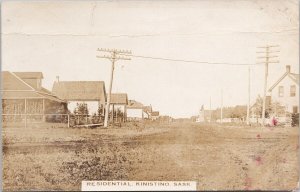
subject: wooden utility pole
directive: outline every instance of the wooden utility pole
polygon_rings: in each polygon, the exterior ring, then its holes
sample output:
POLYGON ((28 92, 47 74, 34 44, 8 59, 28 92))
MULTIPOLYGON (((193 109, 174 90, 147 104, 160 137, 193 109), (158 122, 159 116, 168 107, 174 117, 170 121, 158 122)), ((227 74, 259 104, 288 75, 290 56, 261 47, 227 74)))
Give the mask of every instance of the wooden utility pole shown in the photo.
POLYGON ((250 66, 248 69, 248 97, 247 112, 247 125, 251 124, 250 123, 250 66))
POLYGON ((97 58, 102 58, 109 59, 111 62, 112 63, 110 80, 109 93, 107 96, 107 100, 106 107, 104 123, 104 127, 107 127, 108 125, 109 111, 110 107, 110 103, 112 87, 114 72, 115 62, 119 60, 132 60, 128 57, 122 56, 122 54, 125 55, 131 55, 131 51, 125 50, 109 49, 105 49, 101 48, 100 50, 98 47, 97 51, 110 53, 110 55, 97 56, 97 58))
POLYGON ((261 63, 265 64, 265 68, 264 83, 264 87, 263 102, 262 119, 262 123, 263 127, 265 125, 265 121, 266 105, 266 98, 267 86, 268 72, 268 68, 270 63, 279 63, 279 61, 278 60, 274 61, 269 60, 272 58, 279 57, 275 55, 270 55, 271 53, 275 53, 280 51, 272 51, 269 49, 276 47, 280 47, 277 45, 266 45, 268 46, 259 47, 257 48, 264 49, 264 51, 258 52, 256 53, 262 53, 266 55, 262 56, 259 56, 258 59, 264 59, 264 61, 258 63, 261 64, 261 63))

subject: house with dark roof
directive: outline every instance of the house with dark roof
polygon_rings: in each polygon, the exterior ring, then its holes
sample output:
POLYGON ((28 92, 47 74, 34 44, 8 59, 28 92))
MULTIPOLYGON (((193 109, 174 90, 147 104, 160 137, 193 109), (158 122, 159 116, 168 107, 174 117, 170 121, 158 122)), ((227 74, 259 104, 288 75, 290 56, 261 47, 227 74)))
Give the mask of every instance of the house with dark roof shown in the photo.
POLYGON ((44 114, 62 114, 66 113, 67 107, 66 101, 60 98, 56 95, 42 86, 42 82, 43 76, 42 72, 16 72, 3 71, 1 74, 1 85, 2 107, 2 113, 4 122, 10 122, 25 121, 25 115, 26 113, 26 121, 30 122, 35 121, 49 120, 53 117, 44 114))
POLYGON ((83 103, 87 104, 89 114, 97 113, 99 108, 102 109, 102 115, 104 115, 104 111, 106 100, 106 94, 105 85, 103 81, 61 81, 57 80, 53 85, 52 92, 60 98, 65 99, 68 103, 68 109, 73 113, 76 108, 78 103, 83 103))
POLYGON ((274 83, 272 85, 269 89, 268 92, 270 93, 272 100, 273 103, 278 103, 279 105, 284 107, 286 112, 293 114, 294 113, 299 113, 299 74, 293 73, 292 74, 291 69, 289 65, 288 66, 287 64, 285 73, 274 83))

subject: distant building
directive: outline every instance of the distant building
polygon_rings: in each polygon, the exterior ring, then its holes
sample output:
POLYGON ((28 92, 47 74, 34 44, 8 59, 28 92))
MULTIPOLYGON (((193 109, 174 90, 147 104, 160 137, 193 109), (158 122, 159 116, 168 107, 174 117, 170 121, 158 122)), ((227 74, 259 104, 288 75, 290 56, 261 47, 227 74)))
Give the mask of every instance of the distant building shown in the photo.
POLYGON ((152 108, 152 106, 150 105, 148 106, 144 106, 143 110, 145 115, 144 118, 149 119, 151 118, 152 108))
POLYGON ((83 103, 87 104, 88 108, 90 114, 97 113, 99 107, 100 108, 102 109, 102 114, 104 114, 104 110, 106 102, 106 96, 105 85, 103 81, 61 81, 57 80, 54 84, 52 90, 53 93, 59 97, 67 101, 68 101, 68 108, 72 113, 76 107, 77 103, 83 103))
POLYGON ((25 117, 24 114, 28 114, 26 119, 28 122, 37 121, 54 120, 56 114, 62 114, 66 113, 67 109, 67 102, 43 87, 42 86, 42 82, 43 76, 42 72, 16 72, 2 71, 1 74, 1 85, 2 107, 2 113, 4 122, 13 122, 24 121, 25 117))
POLYGON ((127 120, 132 121, 136 121, 143 120, 147 114, 144 111, 144 105, 141 103, 137 101, 133 100, 129 100, 128 103, 127 107, 126 105, 127 111, 127 120))
POLYGON ((159 112, 160 111, 153 111, 152 110, 150 119, 152 120, 156 120, 160 117, 159 112))
POLYGON ((284 106, 287 113, 299 113, 299 74, 291 73, 289 64, 286 67, 286 72, 272 85, 268 91, 271 93, 272 101, 273 103, 276 102, 280 105, 284 106))
POLYGON ((126 107, 128 104, 128 97, 126 93, 112 93, 111 96, 110 102, 111 106, 112 114, 114 114, 114 118, 118 121, 119 119, 124 122, 125 121, 126 121, 127 114, 127 110, 126 107), (120 118, 121 114, 118 113, 121 112, 122 114, 122 118, 121 116, 120 118))
POLYGON ((212 116, 213 110, 205 110, 203 104, 201 108, 202 109, 200 109, 198 117, 196 118, 196 122, 210 122, 212 120, 212 116))
MULTIPOLYGON (((262 108, 263 104, 263 99, 259 94, 255 101, 250 107, 250 117, 253 118, 261 118, 262 114, 263 106, 262 108)), ((271 108, 271 96, 266 96, 266 111, 268 112, 271 108)))

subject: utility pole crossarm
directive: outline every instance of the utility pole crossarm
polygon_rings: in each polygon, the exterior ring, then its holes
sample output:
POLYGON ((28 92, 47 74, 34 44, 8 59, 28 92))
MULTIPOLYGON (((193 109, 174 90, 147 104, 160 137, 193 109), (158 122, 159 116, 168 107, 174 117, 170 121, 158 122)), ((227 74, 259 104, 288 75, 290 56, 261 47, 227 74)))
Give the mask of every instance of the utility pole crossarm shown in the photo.
MULTIPOLYGON (((276 58, 280 56, 275 55, 273 56, 269 56, 268 58, 276 58)), ((266 58, 266 56, 259 56, 261 57, 256 57, 259 58, 266 58)))
POLYGON ((264 87, 263 101, 262 118, 262 125, 265 126, 265 122, 266 108, 266 98, 267 86, 268 72, 268 68, 270 63, 279 63, 279 60, 271 61, 270 58, 275 58, 279 56, 275 55, 270 55, 270 53, 280 52, 278 50, 274 51, 274 49, 272 52, 271 48, 278 47, 280 46, 278 45, 268 45, 266 46, 256 47, 260 49, 262 48, 266 50, 264 51, 259 51, 256 53, 262 53, 266 55, 264 56, 259 56, 258 59, 262 59, 266 60, 263 62, 259 62, 256 64, 265 64, 264 87))
MULTIPOLYGON (((276 61, 268 61, 268 63, 279 63, 281 61, 278 60, 276 61)), ((257 62, 257 64, 265 64, 267 62, 257 62)), ((267 57, 266 59, 268 59, 267 57)))
POLYGON ((278 45, 268 45, 266 46, 259 46, 256 48, 268 48, 277 47, 281 47, 278 45))

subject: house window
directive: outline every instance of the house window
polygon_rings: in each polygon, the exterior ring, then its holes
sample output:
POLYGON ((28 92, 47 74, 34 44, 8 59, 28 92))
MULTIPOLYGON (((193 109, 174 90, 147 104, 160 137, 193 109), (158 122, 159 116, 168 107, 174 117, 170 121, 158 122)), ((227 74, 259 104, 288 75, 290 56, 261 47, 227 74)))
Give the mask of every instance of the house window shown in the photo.
POLYGON ((293 113, 298 113, 298 106, 293 106, 293 113))
POLYGON ((296 96, 296 86, 295 85, 291 85, 290 88, 290 96, 292 97, 296 96))
POLYGON ((278 92, 279 90, 278 95, 279 97, 283 97, 284 95, 284 87, 283 86, 279 86, 278 92))

